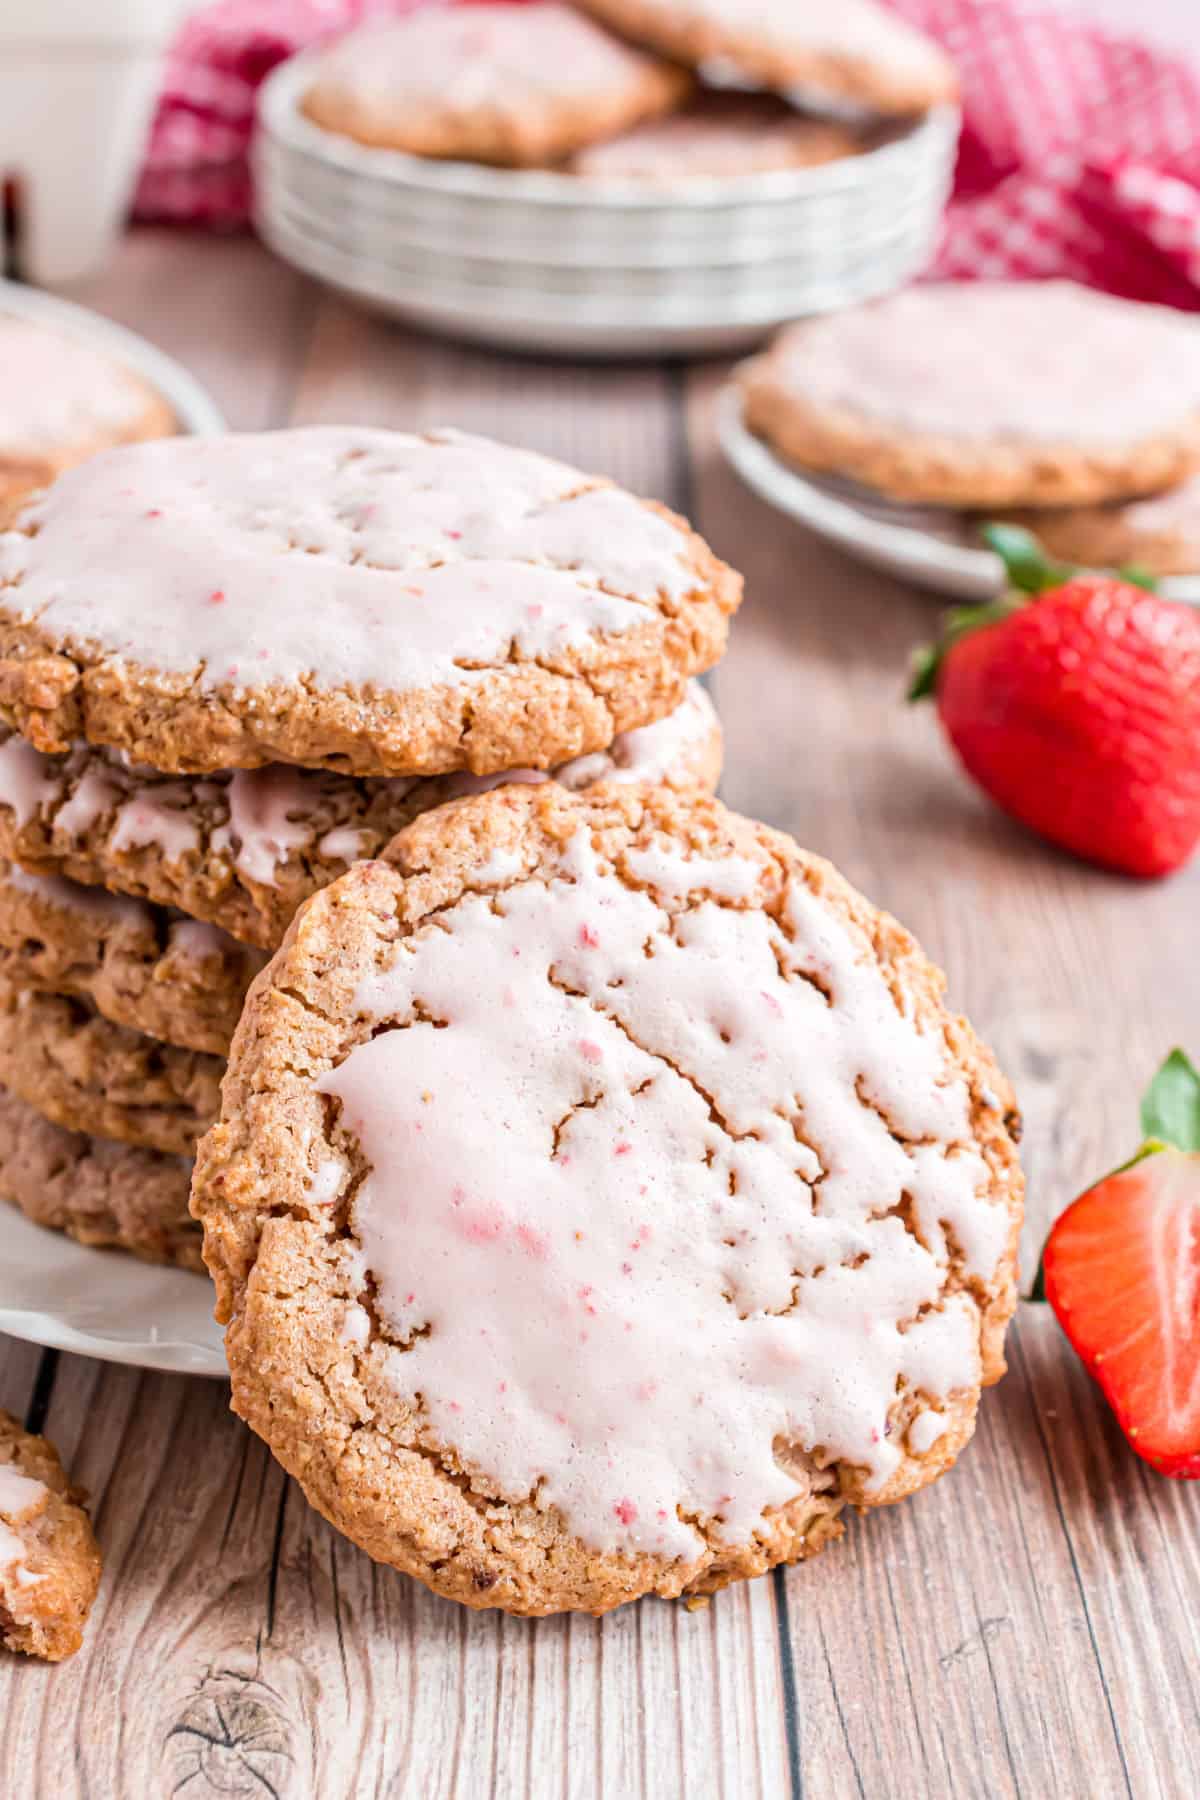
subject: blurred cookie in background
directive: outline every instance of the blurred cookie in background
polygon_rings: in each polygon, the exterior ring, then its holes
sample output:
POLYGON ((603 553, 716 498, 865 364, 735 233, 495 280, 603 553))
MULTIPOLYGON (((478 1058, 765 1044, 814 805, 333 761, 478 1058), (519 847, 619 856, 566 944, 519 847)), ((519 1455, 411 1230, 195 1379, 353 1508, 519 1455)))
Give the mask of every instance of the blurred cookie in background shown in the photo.
POLYGON ((592 179, 631 179, 666 186, 698 178, 722 178, 821 165, 855 154, 867 146, 865 137, 838 122, 803 114, 776 96, 704 91, 682 110, 662 119, 645 122, 612 139, 577 152, 568 165, 570 172, 592 179))
POLYGON ((114 357, 39 323, 0 311, 0 524, 23 496, 50 483, 60 472, 113 445, 169 435, 178 428, 168 403, 144 380, 114 357))

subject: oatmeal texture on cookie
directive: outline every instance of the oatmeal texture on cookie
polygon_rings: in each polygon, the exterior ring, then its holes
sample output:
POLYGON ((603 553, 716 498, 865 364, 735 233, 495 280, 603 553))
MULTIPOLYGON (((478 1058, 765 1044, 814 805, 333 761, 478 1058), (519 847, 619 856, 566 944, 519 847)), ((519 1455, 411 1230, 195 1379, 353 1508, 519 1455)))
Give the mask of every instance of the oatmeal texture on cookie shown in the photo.
POLYGON ((201 1233, 187 1210, 192 1166, 189 1159, 138 1148, 56 1125, 22 1100, 0 1088, 0 1200, 7 1201, 39 1226, 59 1231, 88 1247, 122 1249, 145 1261, 202 1271, 201 1233))
MULTIPOLYGON (((0 730, 0 852, 34 873, 72 878, 152 900, 218 925, 247 944, 275 947, 299 904, 359 859, 380 855, 394 834, 422 812, 452 799, 507 783, 538 783, 551 778, 575 791, 602 780, 716 788, 723 760, 720 727, 708 694, 691 681, 679 706, 663 720, 619 736, 605 749, 558 766, 550 774, 525 767, 485 776, 360 778, 278 764, 197 778, 167 776, 83 743, 62 757, 39 752, 21 735, 0 730)), ((174 931, 169 949, 200 948, 199 927, 174 931)), ((215 1047, 154 1027, 154 1034, 204 1050, 215 1047)), ((4 941, 4 898, 0 888, 0 946, 4 941)))
POLYGON ((860 307, 791 325, 740 371, 746 423, 783 456, 806 468, 854 479, 896 499, 965 507, 1052 506, 1130 498, 1180 482, 1200 461, 1200 336, 1186 316, 1172 309, 1127 301, 1064 282, 997 282, 924 284, 860 307))
POLYGON ((53 480, 63 470, 112 445, 160 437, 177 429, 167 403, 136 373, 105 352, 28 319, 0 312, 0 524, 4 523, 19 500, 53 480))
POLYGON ((193 1199, 227 1334, 234 1403, 330 1520, 368 1550, 459 1600, 529 1613, 606 1608, 641 1594, 699 1593, 822 1548, 845 1505, 894 1501, 947 1468, 971 1435, 980 1385, 1001 1375, 1021 1208, 1012 1095, 982 1044, 941 1005, 941 979, 905 932, 789 839, 730 814, 708 797, 604 788, 577 799, 546 786, 477 796, 415 822, 381 862, 361 865, 306 906, 251 994, 234 1042, 221 1121, 199 1148, 193 1199))
POLYGON ((716 64, 751 82, 783 90, 805 89, 823 98, 855 103, 889 115, 916 112, 955 97, 958 85, 953 65, 938 45, 874 0, 580 0, 586 11, 635 40, 692 65, 716 64))
POLYGON ((0 986, 0 1084, 59 1126, 170 1154, 187 1156, 218 1113, 223 1060, 218 1057, 180 1048, 114 1024, 84 1000, 3 982, 0 986))
POLYGON ((571 7, 546 2, 524 6, 465 5, 420 11, 399 20, 371 23, 341 39, 321 56, 301 106, 309 118, 325 129, 367 144, 423 155, 515 165, 548 162, 676 105, 691 84, 684 71, 615 37, 571 7))
POLYGON ((681 702, 687 677, 718 660, 742 585, 682 520, 605 482, 538 455, 450 431, 417 435, 354 428, 316 428, 263 434, 175 440, 107 452, 66 475, 0 533, 0 711, 42 750, 64 752, 79 738, 112 746, 160 770, 202 772, 282 761, 370 774, 486 773, 526 765, 541 769, 608 746, 615 735, 661 718, 681 702))
POLYGON ((12 1415, 0 1409, 0 1644, 55 1663, 77 1652, 100 1581, 101 1556, 84 1504, 85 1494, 71 1485, 53 1446, 43 1437, 27 1432, 12 1415))
POLYGON ((171 910, 53 875, 33 875, 0 857, 0 983, 86 999, 108 1020, 189 1050, 205 1050, 218 1057, 226 1053, 249 986, 266 959, 265 955, 215 927, 171 910))

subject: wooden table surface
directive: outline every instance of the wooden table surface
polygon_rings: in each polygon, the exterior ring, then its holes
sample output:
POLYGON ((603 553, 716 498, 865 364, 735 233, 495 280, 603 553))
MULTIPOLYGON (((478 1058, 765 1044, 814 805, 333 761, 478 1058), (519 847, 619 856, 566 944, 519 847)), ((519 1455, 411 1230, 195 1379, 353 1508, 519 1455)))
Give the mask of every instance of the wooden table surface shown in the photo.
MULTIPOLYGON (((905 1797, 1194 1796, 1200 1791, 1200 1492, 1157 1477, 1132 1457, 1045 1308, 1024 1304, 1010 1337, 1009 1376, 985 1400, 975 1441, 947 1479, 901 1506, 850 1523, 846 1539, 809 1565, 728 1590, 702 1611, 650 1600, 607 1617, 523 1621, 461 1610, 370 1561, 324 1524, 230 1412, 222 1383, 129 1370, 0 1339, 0 1403, 48 1431, 92 1501, 106 1572, 83 1651, 60 1669, 0 1660, 0 1795, 9 1800, 360 1796, 638 1800, 677 1796, 905 1797)), ((747 599, 713 687, 728 733, 724 796, 818 849, 917 933, 1015 1081, 1027 1120, 1027 1280, 1048 1221, 1077 1191, 1132 1148, 1139 1090, 1175 1041, 1200 1049, 1200 864, 1170 883, 1141 887, 1085 869, 1041 846, 991 811, 954 767, 929 713, 900 703, 907 656, 937 619, 934 602, 848 562, 754 499, 720 461, 710 421, 722 366, 581 366, 502 358, 414 336, 370 319, 273 262, 252 242, 142 232, 78 298, 142 332, 190 365, 239 428, 299 422, 456 423, 564 457, 680 508, 747 578, 747 599)))

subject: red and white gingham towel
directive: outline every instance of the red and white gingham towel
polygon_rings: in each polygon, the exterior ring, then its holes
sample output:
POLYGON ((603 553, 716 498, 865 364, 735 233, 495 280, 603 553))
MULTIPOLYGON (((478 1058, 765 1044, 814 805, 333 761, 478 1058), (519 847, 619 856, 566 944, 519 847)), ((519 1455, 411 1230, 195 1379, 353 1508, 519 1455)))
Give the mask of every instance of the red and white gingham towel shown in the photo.
MULTIPOLYGON (((1200 65, 1061 13, 1045 0, 889 0, 896 10, 943 43, 961 72, 965 126, 955 191, 933 274, 955 277, 1067 277, 1132 296, 1200 309, 1200 65)), ((257 84, 282 57, 375 14, 396 14, 436 0, 219 0, 190 17, 174 47, 137 201, 138 215, 233 226, 247 219, 250 197, 246 160, 257 84)))

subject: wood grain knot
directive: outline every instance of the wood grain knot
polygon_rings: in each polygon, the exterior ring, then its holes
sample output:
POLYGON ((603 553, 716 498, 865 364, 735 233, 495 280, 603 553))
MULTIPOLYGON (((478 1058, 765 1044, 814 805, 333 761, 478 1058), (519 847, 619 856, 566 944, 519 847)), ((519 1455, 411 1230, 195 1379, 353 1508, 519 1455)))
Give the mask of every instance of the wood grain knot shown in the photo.
POLYGON ((186 1792, 190 1800, 232 1796, 283 1797, 295 1792, 291 1726, 280 1709, 279 1697, 262 1682, 227 1671, 208 1677, 166 1731, 162 1753, 169 1775, 168 1793, 186 1792))

